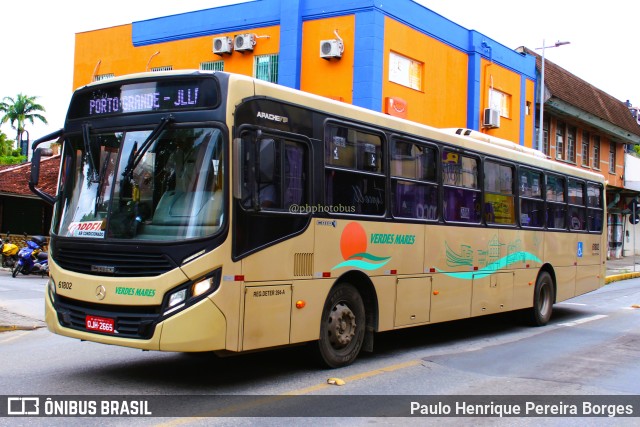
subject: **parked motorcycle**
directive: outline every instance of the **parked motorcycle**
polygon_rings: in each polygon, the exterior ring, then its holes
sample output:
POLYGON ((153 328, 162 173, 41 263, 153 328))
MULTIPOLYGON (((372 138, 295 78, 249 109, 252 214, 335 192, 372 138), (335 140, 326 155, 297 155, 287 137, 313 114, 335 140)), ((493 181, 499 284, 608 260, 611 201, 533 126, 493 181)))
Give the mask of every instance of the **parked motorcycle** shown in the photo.
POLYGON ((13 269, 18 259, 18 246, 14 244, 9 241, 10 235, 8 231, 4 241, 0 236, 0 251, 2 259, 1 263, 2 267, 7 268, 13 269))
POLYGON ((49 274, 48 259, 48 253, 43 250, 46 240, 43 236, 32 236, 26 243, 27 246, 19 250, 18 255, 18 259, 12 271, 12 277, 16 277, 20 273, 25 275, 32 274, 39 274, 43 276, 49 274))

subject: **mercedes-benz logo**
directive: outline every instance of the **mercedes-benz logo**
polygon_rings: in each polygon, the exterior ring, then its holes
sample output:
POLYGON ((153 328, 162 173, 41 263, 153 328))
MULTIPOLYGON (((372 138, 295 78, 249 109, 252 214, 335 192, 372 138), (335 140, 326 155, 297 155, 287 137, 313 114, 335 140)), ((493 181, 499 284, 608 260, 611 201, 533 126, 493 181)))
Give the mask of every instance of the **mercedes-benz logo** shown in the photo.
POLYGON ((102 285, 101 285, 96 288, 96 296, 98 300, 102 300, 105 298, 106 294, 106 288, 102 285))

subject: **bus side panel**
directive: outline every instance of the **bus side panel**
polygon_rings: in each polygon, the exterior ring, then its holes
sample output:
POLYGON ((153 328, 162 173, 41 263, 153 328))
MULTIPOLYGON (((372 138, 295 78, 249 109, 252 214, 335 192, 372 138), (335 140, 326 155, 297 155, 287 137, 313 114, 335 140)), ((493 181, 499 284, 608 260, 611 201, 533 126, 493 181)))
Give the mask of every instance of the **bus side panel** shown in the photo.
POLYGON ((556 296, 556 302, 560 302, 571 298, 575 296, 575 289, 576 271, 577 267, 573 266, 567 266, 565 267, 555 267, 554 269, 556 281, 556 287, 557 291, 556 296))
POLYGON ((576 296, 598 289, 600 286, 600 280, 601 274, 599 265, 585 265, 577 268, 576 287, 575 294, 576 296))
POLYGON ((311 278, 313 274, 313 259, 322 254, 314 250, 314 227, 308 227, 304 233, 294 238, 288 239, 256 252, 242 260, 242 272, 247 282, 270 280, 290 280, 294 276, 298 278, 306 277, 311 278))
POLYGON ((510 309, 514 310, 524 308, 531 307, 533 302, 533 293, 536 277, 544 259, 543 247, 544 235, 541 231, 512 230, 500 230, 501 241, 505 246, 506 259, 505 257, 505 268, 514 271, 513 299, 510 309))
POLYGON ((291 321, 290 342, 297 343, 315 340, 319 338, 321 318, 325 300, 331 288, 334 283, 334 279, 319 279, 317 280, 301 280, 293 282, 291 321), (300 300, 302 307, 295 306, 300 300))
POLYGON ((262 286, 252 286, 248 283, 245 289, 245 306, 243 328, 243 343, 242 350, 249 350, 289 344, 292 298, 292 284, 277 284, 262 286))
POLYGON ((547 232, 545 238, 545 242, 544 261, 550 263, 554 269, 556 277, 556 302, 564 301, 575 296, 576 265, 577 259, 577 248, 578 234, 565 232, 547 232))
POLYGON ((395 319, 396 275, 423 274, 424 226, 417 224, 359 221, 351 220, 314 219, 314 224, 316 229, 314 271, 316 275, 329 275, 336 280, 351 271, 358 271, 368 276, 374 285, 378 302, 378 331, 394 329, 395 319))
POLYGON ((438 272, 433 279, 430 319, 432 323, 465 318, 471 316, 472 292, 474 267, 479 267, 481 262, 486 262, 486 255, 488 251, 490 239, 485 230, 467 227, 441 226, 427 227, 425 241, 425 270, 438 272))
POLYGON ((603 254, 601 245, 602 235, 590 234, 582 234, 578 236, 578 265, 576 281, 576 295, 580 295, 598 288, 602 285, 604 278, 601 271, 603 263, 603 254))
POLYGON ((527 269, 523 269, 515 270, 514 283, 513 304, 512 309, 516 310, 533 307, 533 298, 536 280, 539 269, 537 268, 529 268, 527 269))
POLYGON ((498 271, 488 276, 481 274, 475 276, 473 280, 471 316, 477 316, 507 311, 511 309, 513 296, 514 273, 510 271, 498 271))
POLYGON ((420 277, 398 278, 397 283, 396 296, 395 327, 409 326, 429 322, 432 281, 432 276, 420 277))

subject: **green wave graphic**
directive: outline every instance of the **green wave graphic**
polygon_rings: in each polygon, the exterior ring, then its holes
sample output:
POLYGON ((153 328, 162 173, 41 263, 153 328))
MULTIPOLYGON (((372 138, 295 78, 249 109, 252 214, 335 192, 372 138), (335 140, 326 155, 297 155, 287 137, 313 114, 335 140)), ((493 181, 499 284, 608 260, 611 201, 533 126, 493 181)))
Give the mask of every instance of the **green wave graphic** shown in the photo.
POLYGON ((354 258, 364 258, 373 261, 382 261, 390 259, 392 257, 380 257, 364 252, 366 253, 358 253, 350 256, 349 258, 350 260, 354 258))
POLYGON ((500 259, 488 265, 484 268, 476 271, 466 272, 459 272, 447 273, 442 270, 436 269, 437 272, 442 273, 448 276, 465 280, 480 279, 491 275, 502 269, 506 268, 510 265, 516 263, 530 261, 534 261, 539 263, 543 262, 538 257, 531 253, 527 252, 516 252, 500 259))
POLYGON ((390 261, 390 257, 383 262, 379 263, 372 263, 364 261, 358 260, 348 260, 338 264, 331 269, 334 270, 343 267, 354 267, 359 268, 365 270, 374 270, 382 267, 390 261))

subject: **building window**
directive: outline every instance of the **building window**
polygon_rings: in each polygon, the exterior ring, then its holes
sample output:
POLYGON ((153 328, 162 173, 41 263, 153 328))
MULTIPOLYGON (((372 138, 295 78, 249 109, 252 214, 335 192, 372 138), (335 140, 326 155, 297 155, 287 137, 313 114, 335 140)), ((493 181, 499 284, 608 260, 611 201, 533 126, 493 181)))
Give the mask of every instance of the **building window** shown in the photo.
POLYGON ((588 132, 587 131, 583 131, 582 136, 582 166, 588 167, 589 165, 590 144, 589 139, 590 141, 590 136, 588 132))
POLYGON ((398 54, 390 51, 389 60, 389 81, 417 90, 422 90, 423 63, 398 54))
POLYGON ((108 73, 104 74, 95 75, 92 81, 99 81, 115 77, 115 74, 113 73, 108 73))
POLYGON ((611 141, 610 140, 609 161, 609 172, 615 174, 616 172, 616 146, 615 142, 611 141))
MULTIPOLYGON (((534 144, 536 148, 542 151, 546 156, 550 156, 549 147, 549 118, 543 118, 543 134, 542 147, 539 147, 539 137, 540 139, 539 130, 539 120, 536 120, 535 125, 536 125, 535 132, 536 130, 535 140, 534 144)), ((537 109, 537 117, 539 118, 540 111, 537 109)))
POLYGON ((543 118, 543 153, 548 156, 550 156, 549 139, 549 132, 550 122, 548 118, 546 119, 543 118))
POLYGON ((511 96, 503 92, 491 88, 489 92, 489 104, 490 108, 496 110, 500 111, 501 117, 509 118, 510 114, 511 96))
POLYGON ((274 83, 278 83, 278 54, 273 54, 269 55, 261 55, 255 57, 254 68, 254 76, 258 79, 263 80, 274 83))
POLYGON ((569 162, 576 163, 576 127, 569 127, 567 134, 567 159, 569 162))
POLYGON ((557 122, 556 127, 556 159, 565 159, 564 152, 565 125, 563 122, 557 122))
POLYGON ((224 61, 220 60, 218 61, 204 62, 200 63, 200 70, 209 71, 224 71, 224 61))
POLYGON ((153 72, 165 71, 169 71, 173 70, 173 66, 170 65, 166 66, 152 67, 151 70, 153 72))
POLYGON ((593 167, 596 169, 600 169, 600 137, 596 135, 594 135, 593 144, 593 167))

